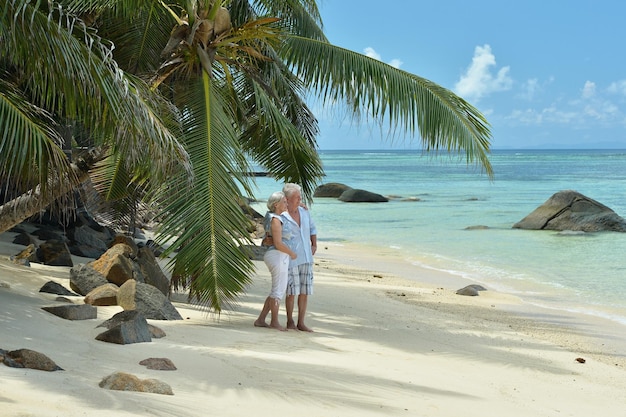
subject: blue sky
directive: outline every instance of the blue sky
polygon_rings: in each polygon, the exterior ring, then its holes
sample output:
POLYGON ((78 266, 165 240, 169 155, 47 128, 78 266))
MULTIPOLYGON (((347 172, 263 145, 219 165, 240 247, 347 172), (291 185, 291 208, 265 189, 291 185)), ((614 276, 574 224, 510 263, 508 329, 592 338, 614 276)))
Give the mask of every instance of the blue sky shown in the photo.
MULTIPOLYGON (((542 0, 509 1, 483 0, 472 1, 442 0, 435 1, 391 0, 385 2, 369 0, 319 0, 326 35, 333 44, 365 54, 435 82, 453 91, 470 102, 486 116, 491 125, 493 149, 520 148, 626 148, 626 23, 626 1, 542 0)), ((320 149, 396 149, 419 148, 419 139, 386 141, 377 126, 361 127, 314 108, 320 120, 321 132, 318 143, 320 149)))

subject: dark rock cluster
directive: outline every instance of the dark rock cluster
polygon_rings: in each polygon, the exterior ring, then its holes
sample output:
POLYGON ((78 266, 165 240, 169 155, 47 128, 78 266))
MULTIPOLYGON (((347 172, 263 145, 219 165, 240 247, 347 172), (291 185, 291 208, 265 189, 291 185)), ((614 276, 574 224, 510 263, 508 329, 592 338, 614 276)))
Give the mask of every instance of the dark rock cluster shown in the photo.
MULTIPOLYGON (((126 238, 132 240, 132 238, 117 234, 114 230, 109 227, 100 225, 85 211, 78 211, 71 221, 63 223, 49 215, 41 216, 38 221, 27 224, 36 230, 29 233, 23 225, 17 226, 10 230, 17 234, 12 242, 27 247, 12 258, 14 262, 27 266, 31 263, 39 263, 52 266, 73 266, 72 255, 96 259, 103 255, 115 242, 126 238)), ((158 257, 162 251, 153 241, 149 240, 144 246, 149 248, 158 257)))
MULTIPOLYGON (((54 294, 59 296, 56 300, 64 303, 41 307, 43 310, 66 320, 92 320, 97 318, 97 306, 119 305, 124 309, 97 327, 106 328, 94 338, 103 342, 125 345, 152 341, 166 336, 164 331, 148 323, 147 319, 164 320, 182 320, 181 316, 169 300, 170 288, 169 278, 162 271, 157 259, 161 252, 160 248, 152 242, 139 246, 131 237, 114 233, 111 229, 99 225, 83 213, 79 213, 77 219, 63 228, 51 221, 21 225, 11 230, 17 234, 13 242, 27 247, 12 258, 15 263, 27 266, 32 262, 53 266, 71 267, 69 274, 69 289, 55 281, 50 281, 41 286, 40 293, 54 294), (72 255, 87 257, 95 259, 84 264, 73 265, 72 255), (71 299, 82 296, 81 302, 71 299)), ((0 349, 0 362, 10 367, 50 371, 63 370, 54 361, 42 353, 26 349, 20 349, 11 351, 0 349)), ((142 380, 132 375, 118 372, 102 379, 100 387, 111 389, 120 389, 173 395, 171 388, 159 380, 142 380)), ((176 370, 173 364, 168 358, 148 358, 146 364, 150 370, 176 370)))
POLYGON ((328 184, 323 184, 317 187, 314 193, 314 197, 322 197, 337 198, 341 201, 346 202, 389 202, 388 198, 379 194, 365 190, 359 189, 354 189, 344 184, 338 183, 326 183, 328 184))
MULTIPOLYGON (((124 345, 134 343, 149 342, 154 338, 164 337, 165 333, 160 329, 149 324, 143 315, 137 311, 122 311, 96 327, 104 327, 108 330, 97 335, 96 340, 124 345)), ((10 351, 0 348, 0 363, 13 368, 25 368, 52 372, 62 370, 53 360, 43 353, 28 349, 19 349, 10 351)), ((146 380, 141 380, 133 375, 117 372, 104 378, 100 383, 100 387, 108 389, 155 393, 173 395, 172 389, 168 384, 154 379, 146 380)), ((153 370, 174 370, 178 369, 169 358, 146 358, 139 363, 153 370)), ((75 305, 71 306, 61 306, 59 311, 53 308, 44 308, 44 310, 49 311, 55 314, 62 310, 70 311, 66 307, 88 307, 90 311, 95 311, 95 307, 87 305, 75 305)), ((68 317, 69 313, 56 314, 71 320, 96 318, 95 315, 80 317, 68 317)))
MULTIPOLYGON (((78 320, 92 318, 96 313, 89 306, 119 305, 126 310, 138 310, 148 319, 165 320, 178 320, 183 319, 169 300, 170 288, 169 278, 164 274, 155 255, 156 245, 139 246, 131 237, 112 233, 105 233, 93 227, 96 222, 89 222, 91 234, 86 232, 86 223, 76 222, 77 227, 82 229, 82 243, 73 242, 69 246, 59 231, 47 226, 32 233, 28 233, 22 228, 13 231, 18 233, 13 242, 29 245, 13 258, 19 264, 27 265, 31 262, 40 262, 48 265, 71 266, 69 283, 71 291, 59 284, 51 281, 45 284, 39 291, 64 296, 84 296, 84 306, 74 305, 49 307, 49 312, 70 320, 78 320), (98 247, 99 257, 84 264, 73 265, 70 247, 84 247, 90 242, 89 247, 98 247), (40 243, 41 237, 54 239, 40 243)), ((83 255, 87 252, 81 251, 83 255)))

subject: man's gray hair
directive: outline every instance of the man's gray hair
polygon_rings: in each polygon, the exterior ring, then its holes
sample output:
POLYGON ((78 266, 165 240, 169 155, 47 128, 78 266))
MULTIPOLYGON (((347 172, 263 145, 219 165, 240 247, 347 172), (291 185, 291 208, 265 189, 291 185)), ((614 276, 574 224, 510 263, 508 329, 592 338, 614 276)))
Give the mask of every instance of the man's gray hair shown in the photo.
POLYGON ((283 192, 287 197, 295 193, 296 192, 301 193, 301 189, 300 185, 293 183, 286 183, 283 188, 283 192))
POLYGON ((280 202, 284 197, 285 199, 285 195, 282 191, 277 191, 270 195, 268 199, 267 204, 268 209, 272 212, 274 212, 276 204, 280 202))

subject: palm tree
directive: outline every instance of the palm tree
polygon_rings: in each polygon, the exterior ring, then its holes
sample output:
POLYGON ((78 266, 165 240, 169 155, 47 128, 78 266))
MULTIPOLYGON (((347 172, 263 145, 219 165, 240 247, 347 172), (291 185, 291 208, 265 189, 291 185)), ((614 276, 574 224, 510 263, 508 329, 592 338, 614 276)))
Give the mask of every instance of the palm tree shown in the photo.
MULTIPOLYGON (((178 115, 176 130, 158 130, 164 134, 174 131, 188 154, 192 170, 170 170, 168 176, 157 178, 150 169, 159 162, 154 157, 141 159, 140 173, 128 159, 137 161, 140 155, 118 145, 112 148, 106 184, 112 195, 120 194, 129 178, 139 179, 164 212, 160 238, 170 244, 175 282, 190 289, 190 296, 217 312, 234 301, 248 283, 253 266, 238 245, 250 239, 246 232, 247 220, 239 208, 238 199, 242 193, 252 193, 246 175, 248 157, 264 166, 276 178, 301 184, 308 197, 324 173, 316 149, 317 121, 303 98, 312 91, 324 102, 344 101, 355 117, 366 116, 389 122, 394 131, 411 135, 418 134, 426 149, 464 151, 468 162, 478 162, 491 176, 491 167, 488 158, 490 132, 485 118, 471 105, 447 90, 429 81, 329 43, 323 34, 316 2, 311 0, 224 0, 162 1, 122 0, 118 1, 68 0, 64 9, 99 27, 98 38, 85 28, 86 33, 106 45, 105 39, 115 44, 112 57, 119 78, 134 86, 144 86, 140 79, 146 80, 151 92, 138 88, 132 90, 143 105, 148 98, 165 99, 177 109, 173 112, 163 112, 164 105, 149 105, 155 115, 178 115)), ((104 120, 83 118, 78 113, 60 113, 64 119, 83 121, 103 144, 119 136, 107 131, 104 120)), ((174 163, 184 155, 171 153, 160 157, 168 168, 180 166, 174 163)), ((28 0, 9 0, 9 4, 31 7, 28 0)), ((36 108, 49 109, 49 102, 35 102, 36 108)), ((6 65, 12 73, 26 63, 6 65)), ((43 184, 51 175, 44 175, 37 180, 43 184)), ((0 30, 0 41, 10 35, 0 30)), ((1 171, 0 177, 12 178, 1 171)))
POLYGON ((0 157, 0 181, 7 197, 0 209, 0 232, 7 230, 76 188, 93 165, 111 155, 124 155, 124 164, 135 167, 134 172, 159 176, 171 171, 171 161, 176 160, 186 164, 187 154, 165 123, 171 115, 164 111, 154 112, 158 108, 164 109, 168 104, 150 91, 146 83, 121 71, 111 55, 112 45, 83 24, 81 20, 56 3, 39 7, 37 2, 10 0, 0 5, 0 124, 1 128, 0 157), (91 150, 70 161, 64 151, 81 136, 88 137, 91 150))

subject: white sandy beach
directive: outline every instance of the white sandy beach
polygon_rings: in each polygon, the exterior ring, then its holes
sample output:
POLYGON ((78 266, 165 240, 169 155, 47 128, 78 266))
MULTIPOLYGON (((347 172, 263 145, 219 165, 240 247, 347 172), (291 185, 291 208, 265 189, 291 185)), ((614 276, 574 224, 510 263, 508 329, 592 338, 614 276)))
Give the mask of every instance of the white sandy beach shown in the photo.
POLYGON ((253 284, 235 309, 217 318, 190 304, 174 302, 184 321, 149 321, 168 334, 147 344, 115 345, 94 340, 102 330, 95 327, 119 311, 119 307, 98 307, 98 320, 66 321, 43 311, 40 307, 55 304, 54 295, 37 292, 50 279, 69 287, 69 268, 33 265, 29 268, 12 264, 7 257, 24 248, 10 243, 13 233, 0 234, 0 348, 8 350, 27 348, 44 353, 65 370, 54 372, 12 368, 0 364, 0 416, 250 416, 295 415, 306 417, 335 416, 582 416, 626 417, 626 339, 623 325, 600 319, 535 308, 510 295, 485 290, 477 297, 457 296, 454 291, 470 282, 440 272, 406 267, 385 253, 367 253, 335 244, 321 243, 316 259, 315 294, 310 297, 307 324, 315 329, 314 333, 257 328, 252 325, 270 288, 270 278, 264 263, 258 262, 253 284), (104 390, 97 385, 103 377, 119 370, 144 378, 156 378, 172 386, 174 396, 104 390), (138 362, 149 357, 169 358, 178 369, 174 371, 149 370, 138 362))

